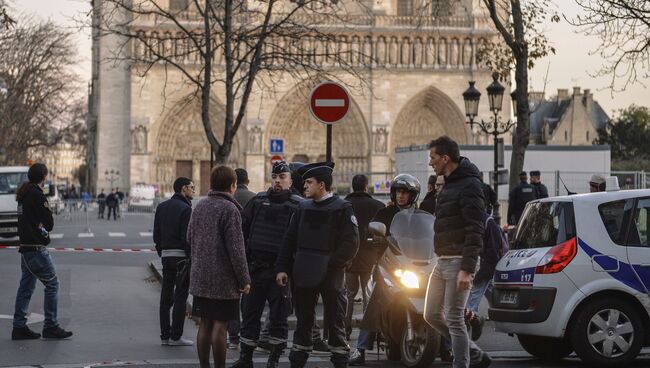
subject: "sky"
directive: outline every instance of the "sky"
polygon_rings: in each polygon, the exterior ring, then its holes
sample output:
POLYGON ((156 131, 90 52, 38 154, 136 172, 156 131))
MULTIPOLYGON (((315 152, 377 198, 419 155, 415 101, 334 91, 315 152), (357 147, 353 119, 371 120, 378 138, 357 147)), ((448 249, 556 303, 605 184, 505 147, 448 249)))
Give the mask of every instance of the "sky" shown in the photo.
MULTIPOLYGON (((599 44, 597 38, 577 33, 575 28, 562 19, 561 23, 550 23, 544 26, 544 33, 556 49, 556 53, 538 61, 536 67, 529 73, 530 90, 541 91, 545 89, 547 97, 555 95, 558 89, 565 88, 571 91, 574 86, 590 89, 596 99, 611 117, 618 110, 633 104, 650 107, 650 77, 620 92, 612 92, 609 88, 610 81, 608 77, 592 77, 599 69, 603 62, 599 55, 593 53, 599 44), (544 82, 548 69, 548 81, 544 82)), ((87 81, 90 77, 90 57, 91 49, 90 32, 86 30, 78 30, 73 17, 81 17, 90 10, 91 0, 12 0, 11 7, 19 13, 29 14, 42 19, 50 19, 62 25, 75 30, 79 52, 79 61, 78 72, 87 81)), ((556 0, 558 12, 571 18, 580 13, 580 8, 571 0, 556 0)))

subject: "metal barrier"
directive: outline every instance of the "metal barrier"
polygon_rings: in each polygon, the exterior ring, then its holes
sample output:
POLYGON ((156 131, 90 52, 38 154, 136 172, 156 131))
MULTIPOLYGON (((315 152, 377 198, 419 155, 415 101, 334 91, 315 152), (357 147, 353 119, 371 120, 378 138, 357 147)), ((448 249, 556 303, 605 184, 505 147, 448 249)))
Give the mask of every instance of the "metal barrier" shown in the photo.
POLYGON ((91 224, 96 223, 97 220, 124 221, 133 215, 149 215, 153 225, 153 219, 157 205, 164 199, 158 198, 146 202, 141 200, 137 201, 133 201, 126 199, 113 209, 105 204, 105 200, 99 200, 95 198, 89 200, 77 199, 70 199, 66 200, 54 199, 50 199, 50 207, 55 215, 55 221, 58 223, 85 224, 85 232, 91 232, 91 224))

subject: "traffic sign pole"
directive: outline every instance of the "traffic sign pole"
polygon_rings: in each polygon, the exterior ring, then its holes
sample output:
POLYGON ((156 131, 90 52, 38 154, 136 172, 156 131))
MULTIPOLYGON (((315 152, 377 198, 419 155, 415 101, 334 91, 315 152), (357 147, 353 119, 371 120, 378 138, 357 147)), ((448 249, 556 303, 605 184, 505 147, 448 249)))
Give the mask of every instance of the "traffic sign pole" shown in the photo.
POLYGON ((328 124, 326 127, 326 161, 331 163, 332 159, 332 125, 328 124))
POLYGON ((327 81, 320 84, 311 90, 309 104, 309 108, 312 115, 315 119, 321 123, 326 124, 326 160, 332 162, 332 125, 343 121, 350 109, 350 97, 347 91, 339 84, 331 81, 327 81))

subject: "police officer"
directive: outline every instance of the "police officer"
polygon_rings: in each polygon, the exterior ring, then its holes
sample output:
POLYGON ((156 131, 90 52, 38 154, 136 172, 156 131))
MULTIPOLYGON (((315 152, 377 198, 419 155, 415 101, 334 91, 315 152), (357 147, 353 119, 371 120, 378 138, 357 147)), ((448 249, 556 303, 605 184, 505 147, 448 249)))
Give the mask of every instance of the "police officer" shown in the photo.
POLYGON ((300 368, 304 367, 313 348, 311 333, 314 324, 315 310, 319 293, 323 296, 325 328, 329 333, 328 341, 331 353, 331 360, 335 368, 347 367, 349 359, 349 347, 345 339, 344 321, 346 306, 344 280, 345 269, 355 256, 359 246, 358 220, 354 217, 352 205, 331 192, 333 162, 323 162, 305 165, 298 170, 304 181, 305 196, 310 199, 300 203, 297 213, 293 216, 278 258, 277 267, 277 283, 282 286, 287 285, 289 272, 295 285, 294 295, 297 321, 292 350, 289 358, 292 368, 300 368))
POLYGON ((544 198, 548 198, 549 196, 547 187, 542 183, 541 182, 541 172, 538 170, 534 170, 530 171, 530 173, 531 178, 530 179, 531 184, 535 189, 537 194, 537 198, 539 199, 544 198))
POLYGON ((512 189, 509 195, 509 203, 507 217, 508 225, 516 225, 523 213, 526 204, 531 201, 537 199, 537 192, 533 186, 528 183, 527 173, 523 170, 519 175, 520 182, 519 185, 512 189))
POLYGON ((291 311, 289 286, 280 286, 275 282, 276 276, 275 267, 277 255, 281 247, 283 238, 291 218, 296 211, 300 202, 305 200, 290 190, 292 183, 290 166, 282 161, 274 164, 272 170, 272 186, 265 192, 259 193, 248 202, 242 212, 242 226, 246 239, 247 256, 252 282, 251 292, 244 296, 242 326, 240 334, 241 347, 240 358, 232 367, 239 368, 253 368, 252 355, 259 341, 261 328, 260 319, 267 301, 270 308, 269 342, 271 346, 267 367, 272 368, 277 367, 280 356, 286 345, 288 334, 288 325, 287 318, 291 311))

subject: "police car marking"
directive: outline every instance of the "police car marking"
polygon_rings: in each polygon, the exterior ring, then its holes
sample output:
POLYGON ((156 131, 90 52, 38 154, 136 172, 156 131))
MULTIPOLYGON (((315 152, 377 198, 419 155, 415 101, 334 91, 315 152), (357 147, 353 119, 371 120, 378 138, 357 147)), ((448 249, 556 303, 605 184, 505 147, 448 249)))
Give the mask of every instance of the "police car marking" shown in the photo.
POLYGON ((629 264, 600 253, 592 248, 581 239, 579 237, 578 242, 580 247, 590 258, 604 269, 607 270, 616 269, 612 266, 616 261, 619 267, 617 271, 605 271, 615 279, 632 288, 639 292, 646 293, 647 291, 645 287, 639 279, 646 283, 650 283, 650 270, 638 265, 629 264))
POLYGON ((495 271, 494 280, 495 283, 503 283, 532 284, 534 280, 535 271, 536 267, 530 267, 528 268, 520 269, 505 271, 495 271))

